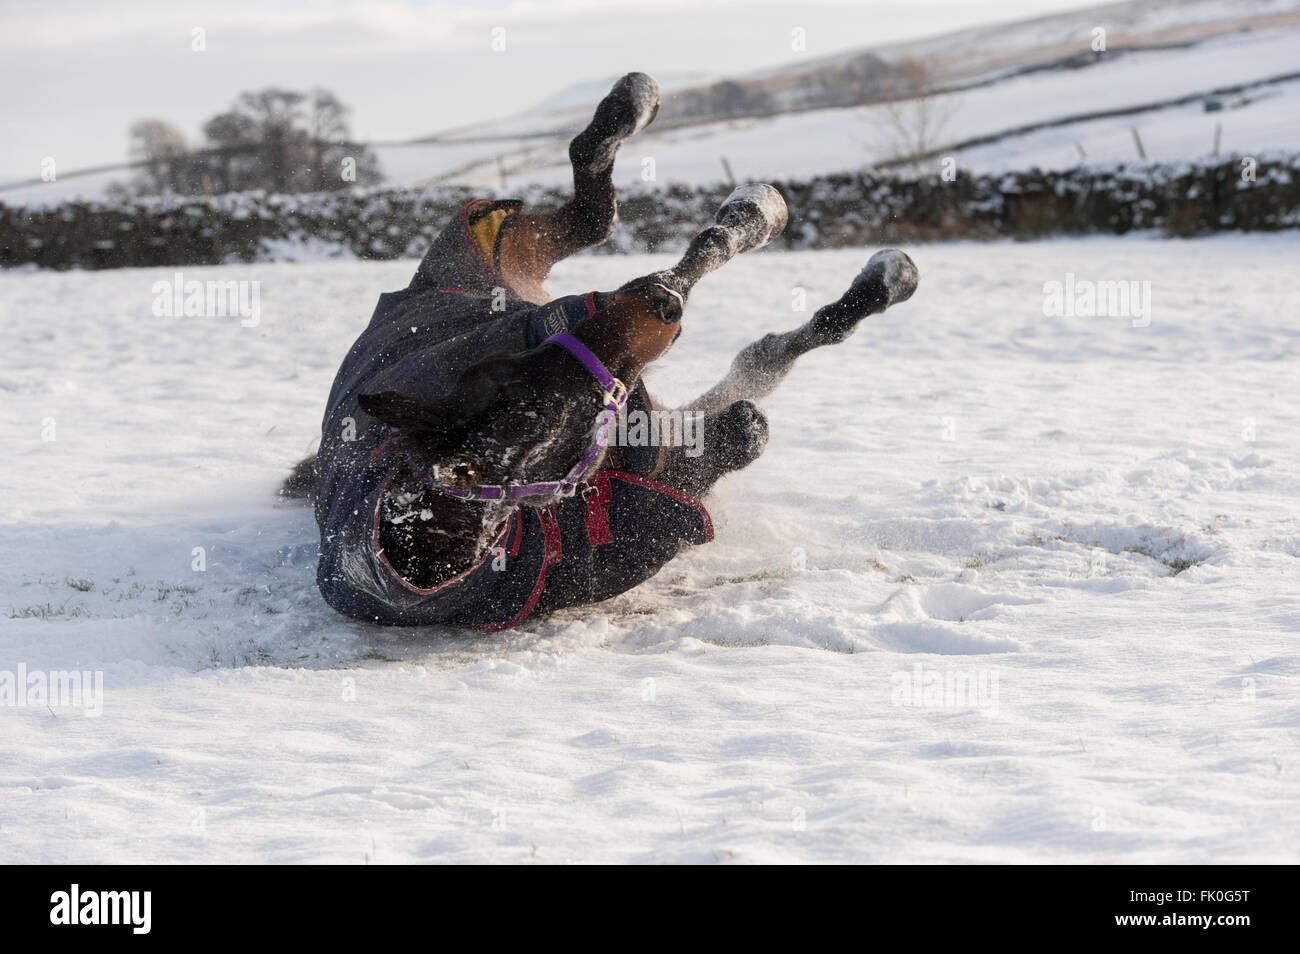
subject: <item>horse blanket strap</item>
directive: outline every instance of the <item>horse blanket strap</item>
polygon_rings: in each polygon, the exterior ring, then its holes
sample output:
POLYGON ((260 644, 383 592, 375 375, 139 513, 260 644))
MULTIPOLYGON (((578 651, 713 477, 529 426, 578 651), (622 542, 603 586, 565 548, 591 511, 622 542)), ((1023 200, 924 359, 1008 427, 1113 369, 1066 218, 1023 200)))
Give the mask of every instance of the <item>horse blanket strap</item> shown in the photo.
MULTIPOLYGON (((379 531, 384 497, 391 482, 391 472, 361 501, 343 501, 327 547, 323 548, 317 583, 328 604, 347 615, 387 625, 445 624, 490 631, 513 627, 532 615, 611 598, 652 576, 686 545, 701 545, 714 537, 710 516, 702 504, 675 489, 632 473, 602 470, 593 474, 584 495, 561 499, 541 508, 524 506, 513 509, 479 562, 458 576, 424 589, 404 579, 383 552, 379 531)), ((372 466, 386 471, 382 458, 372 466)))

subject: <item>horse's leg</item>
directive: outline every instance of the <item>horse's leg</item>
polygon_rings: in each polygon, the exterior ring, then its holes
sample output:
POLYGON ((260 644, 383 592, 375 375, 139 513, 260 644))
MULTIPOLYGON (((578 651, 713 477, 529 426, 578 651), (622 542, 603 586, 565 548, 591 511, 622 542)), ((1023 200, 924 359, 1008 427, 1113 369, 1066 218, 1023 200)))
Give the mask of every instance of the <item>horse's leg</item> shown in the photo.
POLYGON ((891 305, 907 300, 916 289, 919 275, 913 261, 899 249, 888 249, 875 253, 840 299, 817 310, 805 324, 791 331, 769 334, 747 346, 735 357, 726 377, 686 408, 707 413, 716 412, 739 400, 758 401, 772 392, 787 374, 799 356, 817 347, 840 343, 850 336, 863 318, 885 311, 891 305))
POLYGON ((709 392, 674 414, 696 415, 695 444, 684 443, 660 451, 657 479, 692 496, 704 496, 721 476, 751 464, 762 453, 768 438, 767 418, 754 402, 771 393, 792 367, 799 356, 816 347, 842 342, 855 330, 858 322, 912 296, 919 278, 914 264, 902 251, 890 249, 875 254, 841 299, 818 310, 808 322, 793 331, 768 335, 745 348, 734 360, 728 375, 709 392))
POLYGON ((762 411, 750 401, 740 400, 710 415, 688 410, 682 411, 682 435, 689 431, 691 439, 669 446, 661 447, 654 478, 693 497, 702 497, 710 490, 715 482, 727 473, 746 467, 760 456, 768 440, 768 422, 762 411), (694 415, 694 419, 687 424, 687 415, 694 415))
POLYGON ((611 176, 618 145, 653 121, 660 107, 660 93, 656 81, 647 74, 633 72, 622 77, 599 104, 590 124, 570 142, 569 151, 574 183, 574 196, 560 208, 546 213, 519 212, 510 218, 502 233, 499 258, 504 279, 521 294, 541 304, 546 300, 542 286, 553 264, 579 251, 607 240, 617 219, 616 195, 611 176))
POLYGON ((737 255, 765 245, 779 235, 787 222, 788 214, 785 203, 777 190, 766 184, 737 186, 720 207, 714 224, 697 234, 677 265, 648 277, 684 297, 703 276, 725 264, 737 255))
POLYGON ((614 292, 607 304, 575 326, 573 334, 592 350, 604 364, 629 386, 638 379, 645 366, 662 355, 681 332, 680 323, 688 295, 695 284, 708 272, 715 270, 735 256, 770 242, 784 227, 788 213, 780 194, 768 184, 738 187, 719 208, 715 223, 697 234, 678 263, 671 268, 632 279, 614 292))

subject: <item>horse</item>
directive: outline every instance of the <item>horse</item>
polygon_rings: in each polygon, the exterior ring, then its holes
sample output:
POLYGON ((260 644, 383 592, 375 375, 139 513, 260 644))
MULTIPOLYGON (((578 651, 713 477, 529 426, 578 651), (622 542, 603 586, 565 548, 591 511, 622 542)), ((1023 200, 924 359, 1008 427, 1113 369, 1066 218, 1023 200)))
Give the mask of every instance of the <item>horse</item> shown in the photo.
POLYGON ((788 219, 779 191, 763 183, 735 188, 673 266, 634 278, 614 290, 549 299, 543 287, 555 262, 609 239, 618 217, 612 172, 619 145, 651 123, 661 107, 657 82, 635 71, 617 81, 569 146, 573 196, 558 209, 533 213, 516 200, 473 199, 435 237, 407 289, 382 294, 369 324, 343 360, 328 399, 318 452, 298 465, 281 492, 313 499, 321 541, 316 583, 328 605, 349 616, 391 626, 437 624, 488 631, 511 628, 532 615, 607 600, 649 579, 686 547, 713 539, 712 519, 702 501, 721 477, 750 465, 765 450, 770 426, 759 406, 807 351, 845 341, 862 320, 912 296, 919 276, 912 259, 896 248, 874 253, 840 298, 818 309, 797 329, 764 335, 738 353, 724 378, 684 408, 668 410, 655 403, 642 383, 642 373, 677 341, 691 290, 706 274, 778 237, 788 219), (691 421, 700 440, 651 442, 613 439, 637 420, 691 421))

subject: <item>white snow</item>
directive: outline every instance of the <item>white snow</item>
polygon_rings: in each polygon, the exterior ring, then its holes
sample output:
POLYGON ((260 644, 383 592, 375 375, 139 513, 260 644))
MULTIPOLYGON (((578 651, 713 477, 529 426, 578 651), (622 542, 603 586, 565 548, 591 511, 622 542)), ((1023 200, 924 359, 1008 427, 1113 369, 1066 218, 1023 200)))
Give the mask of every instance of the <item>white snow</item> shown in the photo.
MULTIPOLYGON (((1300 71, 1300 28, 1260 30, 1206 40, 1189 48, 1129 53, 1084 69, 1031 74, 935 99, 932 112, 945 118, 934 137, 936 147, 1063 117, 1143 105, 1300 71)), ((652 126, 626 145, 614 174, 618 185, 646 185, 644 159, 654 159, 654 182, 704 184, 724 181, 724 156, 738 181, 799 178, 858 170, 895 157, 899 147, 884 106, 814 110, 675 128, 652 126)), ((1131 128, 1137 126, 1151 161, 1175 161, 1211 155, 1216 125, 1222 124, 1221 153, 1300 149, 1299 82, 1250 89, 1242 105, 1240 93, 1224 97, 1228 109, 1210 114, 1198 103, 1108 119, 1077 122, 954 152, 961 168, 977 173, 1033 168, 1069 168, 1083 161, 1075 144, 1082 145, 1088 162, 1137 161, 1131 128)), ((437 174, 441 181, 484 188, 502 188, 501 169, 506 168, 506 189, 530 182, 563 187, 571 181, 564 139, 524 139, 387 148, 380 154, 383 167, 394 182, 424 181, 437 174)), ((575 116, 571 127, 575 133, 585 119, 575 116)), ((514 124, 501 123, 498 133, 506 133, 514 124)))
MULTIPOLYGON (((935 148, 1067 116, 1131 107, 1300 71, 1300 28, 1256 32, 1209 40, 1190 49, 1133 53, 1085 69, 1033 74, 933 100, 932 111, 945 119, 933 139, 935 148)), ((653 158, 656 182, 703 184, 724 181, 724 156, 738 181, 800 178, 860 170, 898 155, 898 143, 884 106, 816 110, 679 128, 651 127, 625 146, 614 172, 617 185, 644 185, 644 159, 653 158)), ((1211 155, 1217 124, 1222 124, 1221 153, 1300 149, 1299 82, 1249 90, 1247 104, 1207 114, 1200 103, 1109 119, 1072 123, 952 153, 963 170, 978 173, 1032 168, 1070 168, 1083 161, 1074 143, 1082 144, 1088 162, 1138 161, 1131 128, 1137 126, 1151 161, 1176 161, 1211 155)), ((491 148, 507 157, 508 181, 564 186, 571 178, 562 144, 528 140, 516 156, 502 143, 491 148)), ((427 163, 439 164, 439 149, 454 149, 460 170, 447 181, 493 188, 499 187, 498 164, 465 165, 463 146, 428 147, 427 163)), ((1224 101, 1234 105, 1241 97, 1229 94, 1224 101)), ((401 160, 412 164, 414 153, 401 160)))
MULTIPOLYGON (((712 504, 718 537, 611 604, 546 617, 499 636, 373 628, 333 615, 314 591, 315 526, 308 511, 275 502, 278 479, 311 445, 333 371, 381 292, 405 285, 414 262, 285 264, 184 269, 185 279, 261 281, 261 321, 154 318, 151 286, 173 270, 0 274, 0 422, 8 439, 0 491, 0 671, 102 670, 102 716, 63 706, 0 707, 0 862, 799 861, 1296 862, 1300 662, 1300 337, 1293 310, 1295 233, 1182 241, 1134 238, 909 247, 923 275, 917 295, 838 346, 809 355, 765 406, 773 435, 764 457, 723 482, 712 504), (1152 320, 1043 317, 1044 283, 1077 279, 1151 281, 1152 320), (972 692, 927 699, 925 685, 970 679, 972 692)), ((841 292, 873 249, 751 254, 706 279, 690 299, 683 337, 649 379, 662 398, 685 401, 721 375, 736 350, 762 332, 793 326, 792 289, 805 287, 810 310, 841 292)), ((554 294, 615 285, 668 263, 669 257, 576 258, 558 268, 554 294)))

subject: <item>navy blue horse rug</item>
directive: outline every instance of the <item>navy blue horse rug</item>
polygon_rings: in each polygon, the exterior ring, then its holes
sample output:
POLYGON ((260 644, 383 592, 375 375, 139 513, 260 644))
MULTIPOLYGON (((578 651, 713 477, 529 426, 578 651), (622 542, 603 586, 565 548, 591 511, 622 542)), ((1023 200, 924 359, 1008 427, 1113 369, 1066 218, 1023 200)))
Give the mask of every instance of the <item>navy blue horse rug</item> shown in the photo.
MULTIPOLYGON (((523 505, 513 510, 480 563, 432 588, 420 588, 402 577, 383 554, 379 530, 385 495, 399 464, 390 429, 361 410, 357 395, 393 389, 430 399, 446 396, 466 368, 486 357, 536 348, 549 337, 567 331, 606 302, 600 293, 564 297, 540 306, 514 297, 502 279, 493 253, 500 226, 518 204, 476 201, 441 235, 408 288, 381 296, 370 322, 343 360, 329 397, 316 464, 315 509, 321 539, 317 583, 326 601, 340 613, 386 625, 442 624, 490 630, 512 627, 532 614, 600 601, 622 593, 652 576, 686 545, 712 540, 712 522, 702 503, 650 478, 659 448, 625 448, 626 471, 598 470, 577 493, 540 507, 523 505)), ((649 409, 649 399, 640 383, 628 398, 628 410, 649 409)))

